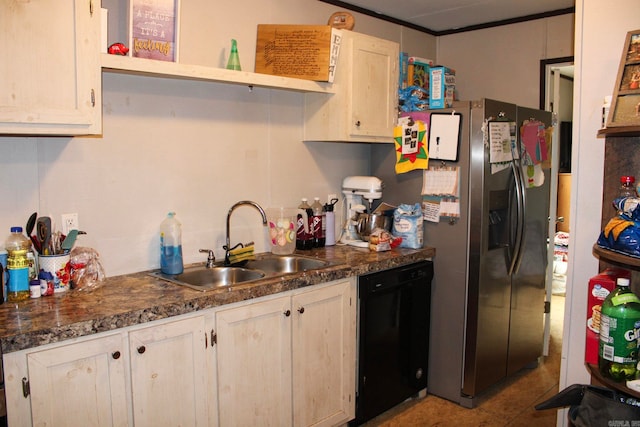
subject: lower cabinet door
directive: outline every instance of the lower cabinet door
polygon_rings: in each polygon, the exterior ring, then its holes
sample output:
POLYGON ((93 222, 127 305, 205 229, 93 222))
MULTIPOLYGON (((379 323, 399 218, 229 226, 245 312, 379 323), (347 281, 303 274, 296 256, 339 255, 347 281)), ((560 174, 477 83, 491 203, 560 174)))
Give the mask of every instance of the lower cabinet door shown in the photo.
POLYGON ((219 418, 221 427, 250 426, 272 426, 285 427, 291 425, 291 322, 290 297, 283 297, 223 310, 216 313, 217 341, 219 418))
POLYGON ((333 426, 345 423, 355 417, 355 351, 356 339, 355 326, 356 322, 355 287, 351 280, 345 280, 331 285, 292 296, 292 305, 293 318, 292 327, 293 365, 293 423, 295 427, 322 426, 333 426))
POLYGON ((205 370, 206 363, 205 356, 206 350, 204 316, 200 316, 167 323, 129 332, 129 344, 131 356, 131 383, 133 402, 134 423, 136 427, 145 426, 153 427, 162 426, 202 426, 207 425, 209 398, 206 385, 207 377, 205 370))
POLYGON ((126 380, 127 364, 126 341, 121 334, 109 336, 31 353, 26 356, 27 360, 31 398, 32 426, 127 426, 129 413, 127 405, 126 380))

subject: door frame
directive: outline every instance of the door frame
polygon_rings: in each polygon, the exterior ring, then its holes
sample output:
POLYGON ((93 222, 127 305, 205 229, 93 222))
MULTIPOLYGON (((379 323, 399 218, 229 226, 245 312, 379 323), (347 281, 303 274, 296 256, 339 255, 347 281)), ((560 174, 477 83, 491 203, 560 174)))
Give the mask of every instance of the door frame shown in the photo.
POLYGON ((553 280, 554 244, 556 230, 559 163, 560 150, 559 141, 559 123, 557 118, 560 102, 560 74, 554 71, 560 66, 572 66, 574 62, 574 56, 566 57, 546 59, 540 61, 540 109, 552 112, 553 132, 553 141, 557 141, 552 146, 552 164, 550 178, 549 228, 548 235, 548 240, 545 305, 544 326, 543 356, 549 356, 550 329, 551 325, 551 307, 553 280))

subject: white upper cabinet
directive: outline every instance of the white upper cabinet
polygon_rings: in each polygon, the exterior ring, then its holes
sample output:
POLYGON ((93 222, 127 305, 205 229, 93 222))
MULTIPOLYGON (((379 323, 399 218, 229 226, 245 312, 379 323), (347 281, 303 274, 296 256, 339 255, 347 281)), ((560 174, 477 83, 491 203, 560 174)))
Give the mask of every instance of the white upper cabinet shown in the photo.
POLYGON ((304 140, 311 141, 393 142, 393 129, 397 120, 397 95, 399 45, 397 43, 358 33, 344 30, 334 83, 334 94, 328 96, 311 93, 305 94, 305 115, 304 140))
POLYGON ((7 0, 0 3, 0 134, 53 135, 78 135, 99 134, 101 130, 101 75, 99 45, 100 25, 100 2, 88 0, 65 1, 53 0, 25 1, 7 0))

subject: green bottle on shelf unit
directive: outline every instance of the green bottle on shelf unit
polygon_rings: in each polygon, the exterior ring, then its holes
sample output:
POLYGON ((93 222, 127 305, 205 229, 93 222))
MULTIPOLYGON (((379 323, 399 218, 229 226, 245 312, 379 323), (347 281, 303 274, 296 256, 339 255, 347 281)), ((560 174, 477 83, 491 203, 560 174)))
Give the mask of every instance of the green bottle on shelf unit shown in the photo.
POLYGON ((607 296, 602 305, 599 345, 599 370, 605 376, 617 381, 631 380, 636 379, 638 371, 637 367, 638 361, 638 335, 640 331, 640 300, 630 288, 628 278, 618 278, 616 288, 607 296))

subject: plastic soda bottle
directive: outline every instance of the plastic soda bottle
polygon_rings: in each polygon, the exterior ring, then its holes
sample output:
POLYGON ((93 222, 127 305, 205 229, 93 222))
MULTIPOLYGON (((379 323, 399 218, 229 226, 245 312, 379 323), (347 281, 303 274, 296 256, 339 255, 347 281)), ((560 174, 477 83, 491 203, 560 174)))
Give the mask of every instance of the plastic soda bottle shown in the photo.
POLYGON ((618 193, 618 197, 636 197, 637 195, 634 183, 635 183, 635 176, 621 176, 620 181, 620 187, 618 193))
POLYGON ((29 259, 28 254, 32 246, 31 242, 23 233, 22 227, 17 226, 10 229, 11 233, 5 242, 5 248, 8 254, 7 263, 8 280, 7 289, 7 302, 17 302, 27 300, 30 296, 29 288, 30 270, 33 266, 33 261, 29 259))
POLYGON ((175 212, 169 212, 166 219, 161 223, 160 232, 161 257, 160 262, 162 273, 172 275, 182 274, 183 270, 183 263, 181 237, 181 223, 175 218, 175 212))
POLYGON ((313 237, 312 228, 308 225, 312 224, 313 212, 311 208, 307 202, 307 198, 302 198, 302 203, 297 207, 306 211, 308 219, 307 227, 308 233, 305 229, 304 222, 304 217, 298 213, 297 217, 296 244, 296 249, 301 250, 309 250, 313 248, 313 237))
POLYGON ((311 207, 313 213, 312 218, 313 247, 318 248, 324 247, 326 242, 326 214, 320 201, 319 197, 315 197, 314 202, 311 207))
POLYGON ((638 356, 638 335, 640 331, 640 300, 630 288, 628 278, 618 278, 615 289, 607 296, 602 305, 599 345, 599 369, 602 374, 617 381, 631 380, 636 379, 638 356))

